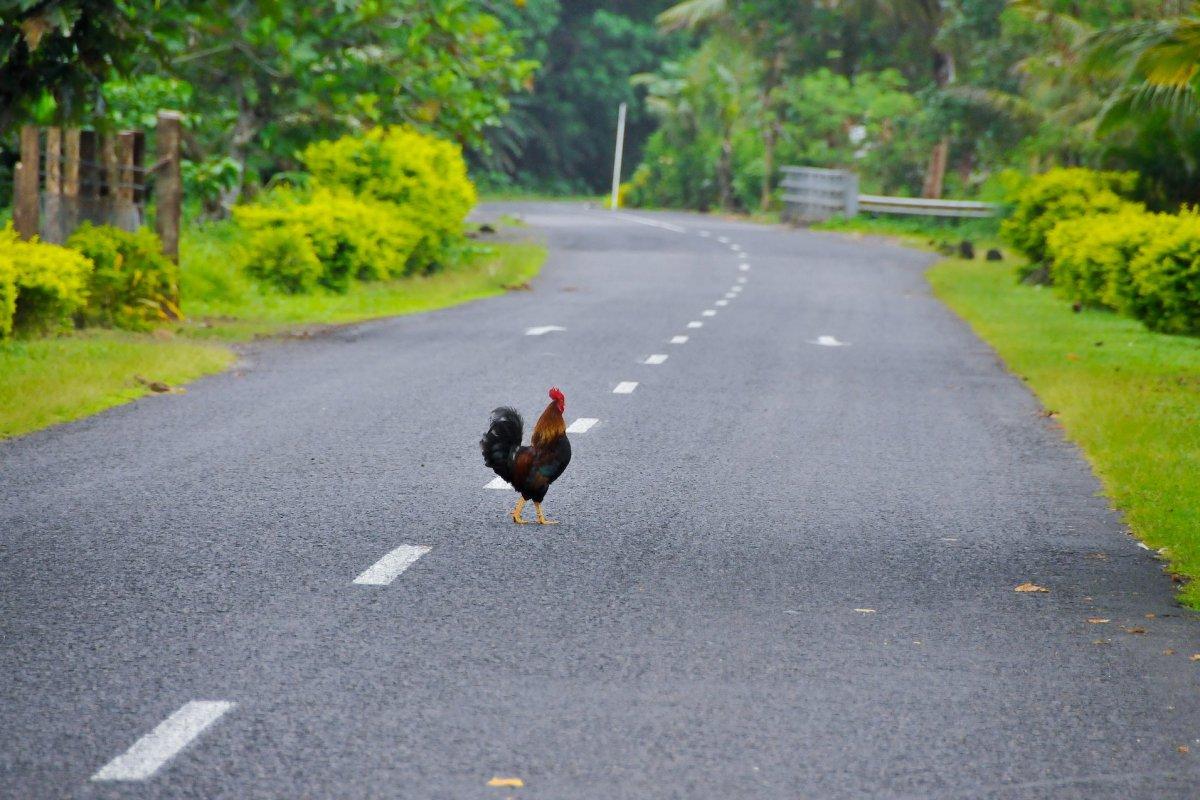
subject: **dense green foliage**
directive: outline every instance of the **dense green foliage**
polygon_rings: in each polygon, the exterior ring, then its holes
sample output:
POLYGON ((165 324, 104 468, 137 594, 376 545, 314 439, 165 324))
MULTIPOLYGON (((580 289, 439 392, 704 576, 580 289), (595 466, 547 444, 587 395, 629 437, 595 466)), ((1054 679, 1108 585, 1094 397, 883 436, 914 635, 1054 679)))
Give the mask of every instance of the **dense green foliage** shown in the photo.
POLYGON ((1132 173, 1098 172, 1079 168, 1053 169, 1031 179, 1013 195, 1013 209, 1001 225, 1001 234, 1036 267, 1047 261, 1046 239, 1051 230, 1061 221, 1089 215, 1114 213, 1132 205, 1126 198, 1131 194, 1138 176, 1132 173))
POLYGON ((151 324, 178 317, 177 299, 177 270, 174 264, 162 254, 162 245, 156 234, 144 228, 132 233, 109 226, 95 226, 85 222, 68 239, 67 246, 80 252, 94 264, 87 281, 87 304, 78 313, 83 324, 139 330, 148 328, 151 324))
POLYGON ((393 204, 396 212, 408 223, 419 238, 406 260, 412 268, 428 269, 444 256, 447 247, 462 236, 464 219, 476 202, 475 189, 468 177, 461 149, 452 143, 405 128, 376 128, 361 136, 346 136, 334 141, 314 143, 303 151, 301 158, 318 185, 344 188, 355 194, 393 204))
POLYGON ((418 272, 430 272, 444 265, 462 239, 464 219, 475 203, 475 189, 467 177, 465 162, 458 146, 407 128, 376 128, 361 136, 313 143, 300 156, 311 171, 303 182, 308 188, 279 187, 263 194, 257 202, 234 207, 234 217, 247 236, 244 257, 248 273, 288 293, 304 293, 318 287, 344 294, 355 280, 387 280, 418 272))
POLYGON ((75 250, 37 241, 21 241, 10 225, 0 231, 0 294, 0 332, 50 333, 70 327, 75 313, 83 307, 87 299, 87 282, 92 269, 91 261, 75 250), (3 287, 6 276, 12 281, 8 287, 3 287), (11 307, 11 320, 4 319, 11 307))

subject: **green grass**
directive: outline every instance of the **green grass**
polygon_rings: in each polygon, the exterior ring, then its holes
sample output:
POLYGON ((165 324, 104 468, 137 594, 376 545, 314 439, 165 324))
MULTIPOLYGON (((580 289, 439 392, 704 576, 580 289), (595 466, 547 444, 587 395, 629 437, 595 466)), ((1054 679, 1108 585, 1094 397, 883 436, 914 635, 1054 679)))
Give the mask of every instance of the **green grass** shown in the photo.
POLYGON ((1152 548, 1165 548, 1174 571, 1193 580, 1182 589, 1182 601, 1196 609, 1200 604, 1200 542, 1200 339, 1152 333, 1138 322, 1103 311, 1075 312, 1049 289, 1019 285, 1014 279, 1013 262, 970 262, 952 259, 933 267, 927 274, 936 294, 967 321, 1034 390, 1048 411, 1054 412, 1069 439, 1079 444, 1103 485, 1107 495, 1136 535, 1152 548))
POLYGON ((359 284, 346 294, 284 295, 263 290, 244 275, 235 257, 236 232, 230 223, 186 227, 182 244, 181 288, 187 320, 153 334, 92 330, 52 338, 0 341, 0 440, 86 416, 145 395, 148 390, 135 376, 176 386, 225 368, 236 358, 235 352, 222 344, 285 332, 299 327, 356 322, 379 317, 427 311, 502 293, 535 277, 547 255, 544 246, 532 243, 503 243, 465 248, 455 264, 433 275, 375 284, 359 284))
POLYGON ((972 239, 980 255, 985 247, 995 246, 999 225, 999 219, 989 218, 955 219, 951 218, 930 218, 911 216, 877 216, 861 215, 853 218, 837 217, 812 225, 812 229, 829 231, 898 237, 908 244, 928 249, 943 241, 955 245, 963 239, 972 239))
POLYGON ((173 340, 162 340, 150 335, 101 331, 90 331, 61 337, 0 342, 0 438, 6 438, 86 416, 142 396, 148 391, 134 376, 175 386, 224 369, 236 356, 225 347, 173 340))
POLYGON ((236 256, 236 229, 228 222, 187 229, 182 243, 181 292, 184 299, 183 310, 191 322, 180 329, 186 336, 237 341, 311 325, 343 324, 381 317, 427 311, 495 295, 522 284, 536 276, 547 254, 544 245, 528 242, 474 246, 463 252, 457 262, 430 276, 417 276, 389 282, 356 284, 346 295, 323 292, 291 296, 262 288, 243 273, 236 256))

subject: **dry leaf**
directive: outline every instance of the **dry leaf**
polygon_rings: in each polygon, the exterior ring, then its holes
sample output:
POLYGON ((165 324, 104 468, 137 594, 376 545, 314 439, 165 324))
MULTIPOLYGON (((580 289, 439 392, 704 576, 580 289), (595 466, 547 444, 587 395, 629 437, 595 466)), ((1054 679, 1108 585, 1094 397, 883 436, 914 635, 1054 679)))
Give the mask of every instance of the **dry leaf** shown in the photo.
POLYGON ((1190 749, 1188 745, 1180 745, 1177 749, 1178 752, 1182 754, 1186 754, 1190 752, 1190 749))
POLYGON ((1153 613, 1148 613, 1143 616, 1147 619, 1154 619, 1157 615, 1153 613))
POLYGON ((1122 626, 1122 630, 1129 634, 1136 635, 1142 635, 1146 633, 1146 629, 1142 627, 1138 626, 1122 626))
POLYGON ((491 787, 520 788, 524 787, 524 783, 522 779, 513 777, 494 777, 486 784, 491 787))
POLYGON ((1176 651, 1172 648, 1168 648, 1163 650, 1163 655, 1167 656, 1174 655, 1176 651))
POLYGON ((1111 619, 1107 618, 1092 617, 1087 619, 1087 622, 1093 624, 1102 624, 1109 623, 1111 619))
POLYGON ((1107 560, 1109 556, 1104 552, 1095 552, 1089 553, 1086 557, 1090 559, 1103 560, 1107 560))
POLYGON ((1194 661, 1200 661, 1200 653, 1197 653, 1190 656, 1189 660, 1194 661))
POLYGON ((1106 645, 1110 643, 1110 640, 1102 639, 1098 639, 1091 642, 1095 645, 1106 645))
POLYGON ((1030 582, 1025 582, 1015 587, 1014 591, 1022 593, 1046 593, 1050 591, 1049 589, 1030 582))

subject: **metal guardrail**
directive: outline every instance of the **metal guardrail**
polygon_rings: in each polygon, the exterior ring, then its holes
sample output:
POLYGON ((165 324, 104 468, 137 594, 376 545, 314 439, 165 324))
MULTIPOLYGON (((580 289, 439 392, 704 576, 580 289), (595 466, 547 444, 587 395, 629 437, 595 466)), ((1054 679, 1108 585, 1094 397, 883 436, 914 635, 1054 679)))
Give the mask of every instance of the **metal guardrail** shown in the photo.
POLYGON ((858 176, 851 171, 817 168, 788 166, 781 168, 785 221, 812 222, 827 219, 835 215, 854 216, 860 212, 966 218, 994 217, 999 211, 998 205, 984 202, 864 195, 858 194, 858 176))

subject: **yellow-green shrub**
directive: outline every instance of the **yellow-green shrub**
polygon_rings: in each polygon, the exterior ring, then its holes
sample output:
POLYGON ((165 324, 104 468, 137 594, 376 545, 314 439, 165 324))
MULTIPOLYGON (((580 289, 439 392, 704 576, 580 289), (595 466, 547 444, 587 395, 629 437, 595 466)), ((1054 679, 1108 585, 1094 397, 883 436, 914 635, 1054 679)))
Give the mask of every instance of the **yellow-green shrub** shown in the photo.
POLYGON ((315 251, 306 229, 300 224, 285 224, 277 226, 260 228, 250 233, 246 245, 247 251, 253 255, 247 260, 246 269, 252 277, 269 284, 286 293, 302 293, 311 291, 318 285, 323 273, 323 266, 315 251))
POLYGON ((93 264, 88 258, 73 249, 39 242, 36 238, 30 241, 21 241, 10 224, 0 232, 0 259, 11 263, 15 286, 15 303, 13 307, 12 331, 49 332, 70 326, 73 315, 84 306, 87 296, 86 285, 93 264))
POLYGON ((1143 207, 1126 199, 1133 190, 1136 180, 1136 173, 1102 172, 1078 168, 1053 169, 1030 179, 1012 197, 1013 209, 1001 225, 1001 235, 1015 248, 1029 258, 1028 266, 1023 268, 1022 278, 1047 262, 1046 239, 1051 230, 1061 221, 1090 215, 1105 214, 1143 207))
POLYGON ((1141 248, 1172 224, 1175 218, 1164 214, 1155 214, 1136 209, 1127 209, 1114 214, 1092 215, 1061 221, 1051 230, 1046 239, 1050 276, 1057 291, 1069 300, 1095 306, 1105 306, 1122 311, 1127 310, 1134 293, 1131 281, 1130 264, 1141 248))
POLYGON ((177 294, 177 268, 162 252, 161 241, 155 233, 144 228, 132 233, 110 226, 95 226, 85 221, 68 239, 67 246, 79 251, 91 260, 94 266, 88 282, 88 302, 79 315, 85 323, 140 330, 155 322, 178 318, 180 314, 174 300, 177 294))
POLYGON ((0 339, 6 338, 12 334, 16 302, 16 267, 11 253, 0 245, 0 339))
POLYGON ((394 204, 400 214, 420 231, 421 237, 410 258, 415 268, 429 269, 444 260, 446 248, 462 236, 464 220, 476 201, 475 189, 468 177, 466 164, 458 145, 403 127, 379 127, 360 135, 314 143, 302 151, 301 158, 319 185, 342 187, 357 195, 365 195, 394 204))
POLYGON ((1127 309, 1152 329, 1172 333, 1200 333, 1200 214, 1194 208, 1171 218, 1172 222, 1142 247, 1129 265, 1133 292, 1127 309))
POLYGON ((249 234, 244 251, 247 270, 254 276, 292 292, 307 291, 314 287, 306 277, 312 263, 300 246, 285 252, 278 236, 262 237, 253 235, 264 230, 285 228, 302 236, 322 267, 314 282, 336 292, 345 292, 354 279, 379 280, 402 276, 409 270, 421 233, 415 226, 398 215, 391 204, 355 196, 344 190, 319 188, 308 194, 283 188, 269 193, 260 202, 234 208, 234 217, 240 227, 249 234), (271 277, 274 268, 283 270, 278 276, 271 277))

